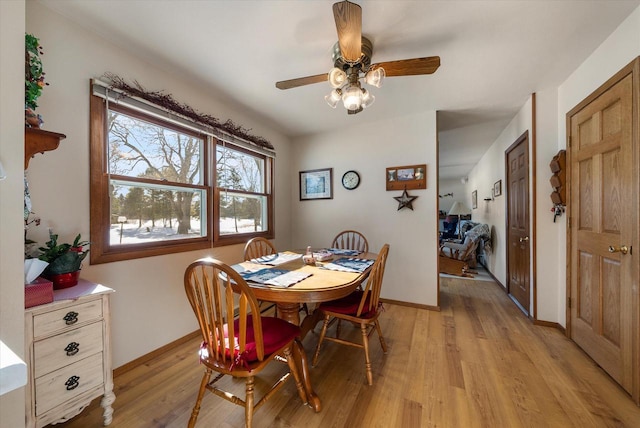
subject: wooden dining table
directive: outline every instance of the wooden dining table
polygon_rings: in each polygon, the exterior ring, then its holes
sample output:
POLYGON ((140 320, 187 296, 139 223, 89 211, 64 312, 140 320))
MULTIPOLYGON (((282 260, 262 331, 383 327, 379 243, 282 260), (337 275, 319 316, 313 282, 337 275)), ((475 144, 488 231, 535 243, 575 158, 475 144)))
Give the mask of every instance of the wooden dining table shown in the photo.
MULTIPOLYGON (((300 316, 300 305, 304 303, 311 304, 329 301, 345 297, 354 291, 368 276, 371 266, 362 272, 348 272, 323 269, 323 265, 332 261, 318 262, 314 265, 306 265, 301 258, 304 251, 288 251, 283 254, 300 254, 299 258, 274 266, 248 261, 233 265, 237 271, 256 271, 266 268, 274 268, 311 274, 307 278, 288 287, 274 286, 268 286, 246 280, 256 298, 263 301, 276 303, 278 317, 300 326, 301 330, 301 341, 322 319, 320 312, 314 310, 301 321, 300 316)), ((319 398, 315 393, 311 385, 308 361, 303 349, 294 349, 294 357, 299 368, 301 376, 310 406, 318 413, 321 409, 321 403, 319 398)), ((375 260, 377 253, 361 253, 356 256, 348 256, 334 255, 333 260, 343 257, 354 257, 375 260)))

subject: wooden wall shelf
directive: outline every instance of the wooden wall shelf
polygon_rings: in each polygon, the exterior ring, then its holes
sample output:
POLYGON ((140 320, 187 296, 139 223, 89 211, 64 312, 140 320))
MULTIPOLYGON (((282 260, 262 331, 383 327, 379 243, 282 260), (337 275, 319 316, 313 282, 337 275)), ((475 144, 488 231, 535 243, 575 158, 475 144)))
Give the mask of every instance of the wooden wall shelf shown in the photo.
POLYGON ((61 140, 66 138, 66 135, 34 128, 25 127, 25 152, 24 169, 27 170, 30 159, 36 154, 54 150, 58 147, 61 140))

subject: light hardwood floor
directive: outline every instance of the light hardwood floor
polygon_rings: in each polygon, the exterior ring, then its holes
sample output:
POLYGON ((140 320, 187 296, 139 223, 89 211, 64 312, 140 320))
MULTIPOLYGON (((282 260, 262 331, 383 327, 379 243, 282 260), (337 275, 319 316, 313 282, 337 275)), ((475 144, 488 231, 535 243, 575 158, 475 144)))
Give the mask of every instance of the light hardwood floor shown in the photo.
MULTIPOLYGON (((523 316, 498 285, 491 282, 446 278, 441 281, 441 312, 385 304, 386 311, 379 320, 390 352, 382 354, 375 332, 370 339, 374 381, 373 387, 367 386, 362 351, 331 342, 324 344, 317 367, 310 369, 315 391, 322 400, 323 409, 319 414, 301 404, 292 381, 254 414, 254 428, 285 427, 323 428, 328 427, 464 427, 640 427, 640 410, 623 390, 557 329, 534 325, 523 316)), ((111 428, 186 427, 203 371, 195 356, 200 341, 194 340, 181 348, 167 353, 116 378, 114 412, 111 428)), ((208 393, 204 399, 197 427, 243 427, 244 409, 208 393)), ((95 403, 71 421, 54 427, 81 428, 101 426, 101 408, 95 403)), ((318 335, 310 334, 303 340, 307 354, 312 357, 318 335)), ((344 325, 342 334, 359 335, 359 329, 344 325)), ((284 368, 277 364, 268 373, 273 380, 284 368)), ((256 392, 267 383, 257 379, 256 392)), ((242 392, 243 382, 236 382, 237 391, 242 392)))

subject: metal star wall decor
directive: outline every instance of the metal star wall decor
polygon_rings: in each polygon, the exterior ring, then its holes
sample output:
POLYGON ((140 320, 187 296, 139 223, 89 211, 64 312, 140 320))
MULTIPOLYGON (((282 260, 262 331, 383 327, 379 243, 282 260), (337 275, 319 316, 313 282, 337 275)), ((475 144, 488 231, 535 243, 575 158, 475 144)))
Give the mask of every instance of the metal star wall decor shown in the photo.
POLYGON ((401 210, 403 208, 408 208, 412 210, 413 210, 413 208, 412 204, 415 199, 417 199, 417 196, 410 196, 405 188, 402 195, 398 197, 393 197, 394 199, 398 201, 398 206, 397 210, 401 210))

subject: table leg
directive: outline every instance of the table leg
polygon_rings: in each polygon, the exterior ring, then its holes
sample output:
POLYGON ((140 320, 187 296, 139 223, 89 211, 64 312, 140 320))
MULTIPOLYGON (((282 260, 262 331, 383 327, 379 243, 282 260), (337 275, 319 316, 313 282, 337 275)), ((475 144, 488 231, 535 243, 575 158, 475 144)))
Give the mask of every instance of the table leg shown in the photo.
POLYGON ((278 317, 296 325, 300 325, 300 318, 299 311, 300 305, 297 303, 277 303, 278 317))
POLYGON ((315 310, 303 319, 300 325, 301 331, 301 338, 304 339, 309 332, 313 330, 318 323, 323 319, 321 312, 317 310, 315 310))
POLYGON ((320 399, 315 393, 311 385, 309 369, 307 357, 300 341, 296 340, 294 343, 297 345, 293 347, 293 356, 296 361, 296 366, 299 368, 304 388, 307 395, 308 404, 313 408, 316 413, 321 411, 322 407, 320 399))
MULTIPOLYGON (((320 412, 322 406, 319 398, 314 392, 311 384, 308 360, 305 352, 300 341, 296 339, 293 349, 293 357, 299 370, 301 379, 306 393, 308 402, 315 412, 320 412)), ((300 318, 299 311, 300 305, 296 303, 278 303, 278 317, 296 325, 300 325, 300 318)), ((300 340, 304 339, 305 331, 301 335, 300 340)))

